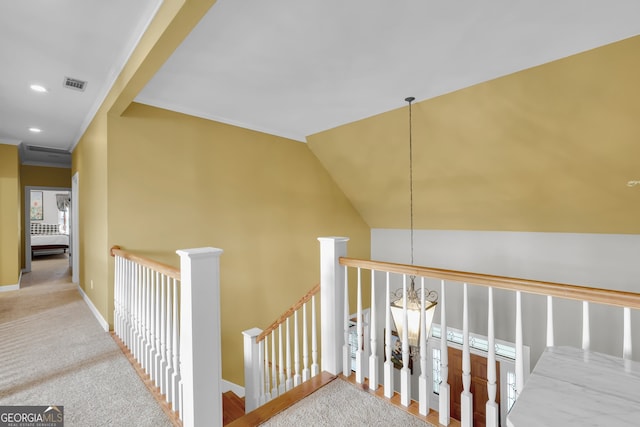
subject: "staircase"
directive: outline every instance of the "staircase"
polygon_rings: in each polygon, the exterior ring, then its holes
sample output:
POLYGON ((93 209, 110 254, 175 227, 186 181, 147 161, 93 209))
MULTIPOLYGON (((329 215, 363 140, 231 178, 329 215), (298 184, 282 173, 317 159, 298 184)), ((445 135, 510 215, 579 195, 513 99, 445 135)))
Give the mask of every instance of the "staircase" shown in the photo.
POLYGON ((229 391, 222 394, 223 416, 223 425, 227 426, 226 425, 241 417, 245 415, 245 403, 244 398, 241 398, 231 391, 229 391))

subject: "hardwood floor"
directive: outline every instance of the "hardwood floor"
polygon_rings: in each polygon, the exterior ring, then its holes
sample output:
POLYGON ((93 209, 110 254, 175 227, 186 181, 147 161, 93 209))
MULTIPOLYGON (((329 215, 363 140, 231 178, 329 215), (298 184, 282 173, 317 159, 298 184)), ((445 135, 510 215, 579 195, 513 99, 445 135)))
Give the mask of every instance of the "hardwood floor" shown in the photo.
POLYGON ((223 425, 225 426, 229 424, 239 418, 245 416, 245 400, 231 391, 223 393, 222 397, 223 413, 223 425))

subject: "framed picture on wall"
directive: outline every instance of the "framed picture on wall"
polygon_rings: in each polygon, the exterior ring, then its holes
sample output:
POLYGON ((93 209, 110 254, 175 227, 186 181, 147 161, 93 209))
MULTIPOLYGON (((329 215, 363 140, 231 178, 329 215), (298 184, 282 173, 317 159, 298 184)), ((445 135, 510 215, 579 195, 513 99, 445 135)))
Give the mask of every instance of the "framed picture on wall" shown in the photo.
POLYGON ((43 191, 31 191, 30 215, 30 220, 40 221, 44 219, 43 214, 43 191))

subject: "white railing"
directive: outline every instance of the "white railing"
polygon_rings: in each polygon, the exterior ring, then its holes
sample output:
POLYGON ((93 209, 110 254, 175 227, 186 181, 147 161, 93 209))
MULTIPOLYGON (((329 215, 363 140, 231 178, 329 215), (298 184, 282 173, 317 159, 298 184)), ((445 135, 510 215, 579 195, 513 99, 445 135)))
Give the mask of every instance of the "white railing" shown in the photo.
POLYGON ((185 427, 199 425, 222 426, 221 363, 220 346, 219 257, 223 250, 212 248, 202 248, 177 251, 181 264, 180 270, 131 253, 116 246, 110 252, 115 257, 114 310, 114 333, 121 340, 177 414, 185 427))
POLYGON ((245 412, 249 412, 308 380, 319 373, 317 336, 316 295, 320 288, 319 283, 263 331, 259 327, 244 331, 245 379, 245 412))
MULTIPOLYGON (((408 406, 417 399, 418 413, 427 416, 431 409, 432 382, 425 334, 421 334, 418 349, 420 357, 416 374, 409 372, 409 359, 414 357, 407 346, 407 328, 403 328, 400 384, 394 384, 394 367, 392 363, 390 298, 398 283, 402 283, 402 298, 407 299, 407 279, 414 278, 424 309, 426 296, 425 279, 439 279, 440 351, 440 376, 442 380, 438 388, 438 422, 443 425, 450 425, 451 388, 448 383, 449 360, 447 338, 447 306, 455 313, 462 305, 462 370, 460 404, 462 426, 472 426, 474 412, 471 379, 470 313, 478 317, 469 307, 477 307, 478 301, 469 302, 470 286, 486 288, 486 307, 479 309, 487 326, 487 401, 485 405, 486 426, 498 427, 501 417, 497 398, 498 382, 496 364, 496 353, 494 289, 512 291, 515 311, 514 325, 515 357, 515 399, 522 392, 528 373, 528 357, 523 340, 522 293, 547 296, 546 346, 554 346, 553 299, 559 298, 583 301, 582 332, 583 350, 590 346, 589 303, 621 307, 623 314, 623 358, 630 359, 632 353, 630 308, 640 309, 640 294, 578 286, 375 261, 346 258, 348 238, 330 237, 319 239, 321 248, 321 369, 331 374, 350 376, 353 368, 356 383, 368 383, 369 388, 375 390, 382 384, 384 397, 390 398, 399 392, 401 405, 408 406), (370 309, 367 334, 363 320, 363 278, 362 270, 370 270, 370 309), (356 293, 356 342, 350 340, 354 315, 349 313, 349 291, 356 293), (462 290, 462 300, 447 300, 447 293, 457 287, 462 290), (348 282, 349 268, 355 269, 356 283, 351 287, 348 282), (417 380, 418 396, 412 396, 412 382, 417 380), (386 344, 381 347, 379 340, 383 337, 386 344)), ((298 309, 306 304, 300 304, 295 310, 291 309, 264 332, 259 329, 245 330, 245 387, 247 413, 300 383, 295 378, 300 375, 299 356, 295 352, 293 369, 290 364, 290 323, 293 318, 295 349, 298 345, 298 309)), ((303 330, 309 327, 303 319, 303 330)), ((303 354, 307 345, 304 337, 303 354)), ((502 315, 507 307, 500 307, 502 315)), ((314 357, 315 372, 318 363, 314 357)))
MULTIPOLYGON (((582 348, 588 351, 590 339, 589 318, 589 303, 604 304, 623 308, 624 323, 623 338, 623 358, 629 359, 632 354, 630 308, 640 309, 640 294, 578 286, 461 272, 408 265, 355 259, 339 256, 334 259, 334 269, 344 268, 343 281, 349 267, 357 269, 358 289, 360 288, 361 270, 371 270, 372 286, 377 272, 386 273, 386 287, 388 296, 390 275, 398 275, 406 282, 407 277, 441 279, 439 301, 442 338, 447 336, 447 306, 453 304, 446 301, 447 289, 454 286, 462 286, 462 308, 463 339, 462 362, 461 426, 473 426, 473 398, 470 388, 469 310, 468 287, 473 285, 487 288, 487 322, 488 340, 487 391, 489 399, 486 403, 486 426, 499 426, 499 412, 496 400, 497 383, 496 372, 495 334, 493 289, 514 291, 515 319, 515 350, 516 398, 522 392, 528 372, 524 372, 524 356, 522 312, 522 293, 547 295, 547 346, 554 346, 553 328, 553 297, 583 301, 582 348)), ((441 339, 441 374, 442 382, 439 386, 439 424, 446 425, 450 424, 450 386, 446 383, 448 376, 447 339, 441 339)), ((420 414, 427 415, 429 411, 429 391, 421 379, 430 376, 425 363, 421 360, 419 407, 420 414)), ((390 397, 393 393, 392 375, 385 372, 392 367, 385 362, 384 388, 386 396, 390 397)), ((401 403, 407 407, 411 400, 410 389, 403 384, 400 388, 401 403)), ((419 351, 421 356, 427 353, 426 343, 422 340, 419 351)), ((385 318, 387 334, 391 323, 390 315, 387 311, 385 318)), ((371 338, 379 333, 372 320, 371 338)), ((335 240, 335 245, 346 245, 346 241, 335 240)), ((369 388, 377 388, 377 383, 369 381, 369 388)), ((375 304, 375 295, 372 290, 372 308, 375 304)), ((356 381, 361 383, 361 376, 356 373, 356 381)), ((346 253, 344 248, 335 253, 346 253)), ((336 339, 342 343, 341 337, 337 334, 336 339)), ((390 349, 386 348, 388 361, 390 349)), ((405 285, 403 297, 407 296, 405 285)), ((361 309, 358 303, 358 317, 361 309)), ((336 282, 335 286, 345 286, 336 282)), ((422 307, 426 306, 423 298, 422 307)), ((408 365, 405 359, 404 368, 408 365)))

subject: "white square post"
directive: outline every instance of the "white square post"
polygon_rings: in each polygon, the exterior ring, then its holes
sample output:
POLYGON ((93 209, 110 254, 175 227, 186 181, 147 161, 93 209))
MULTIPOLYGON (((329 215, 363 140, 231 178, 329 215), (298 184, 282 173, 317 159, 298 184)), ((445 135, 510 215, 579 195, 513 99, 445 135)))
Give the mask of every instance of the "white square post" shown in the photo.
POLYGON ((221 383, 221 350, 220 315, 220 262, 221 249, 207 247, 203 248, 179 250, 176 252, 180 256, 181 274, 180 317, 180 371, 183 384, 183 395, 182 418, 184 427, 205 426, 219 427, 223 426, 221 383))
POLYGON ((334 375, 338 375, 343 369, 343 348, 345 301, 344 297, 345 283, 344 267, 340 266, 339 261, 340 257, 346 256, 348 237, 320 237, 321 265, 320 281, 321 285, 321 337, 322 355, 321 359, 322 369, 334 375))
POLYGON ((259 345, 256 341, 257 337, 263 332, 258 328, 253 328, 242 332, 244 337, 244 369, 245 391, 245 413, 248 413, 255 409, 259 406, 260 390, 262 383, 260 376, 260 370, 261 366, 264 362, 259 359, 259 345))

